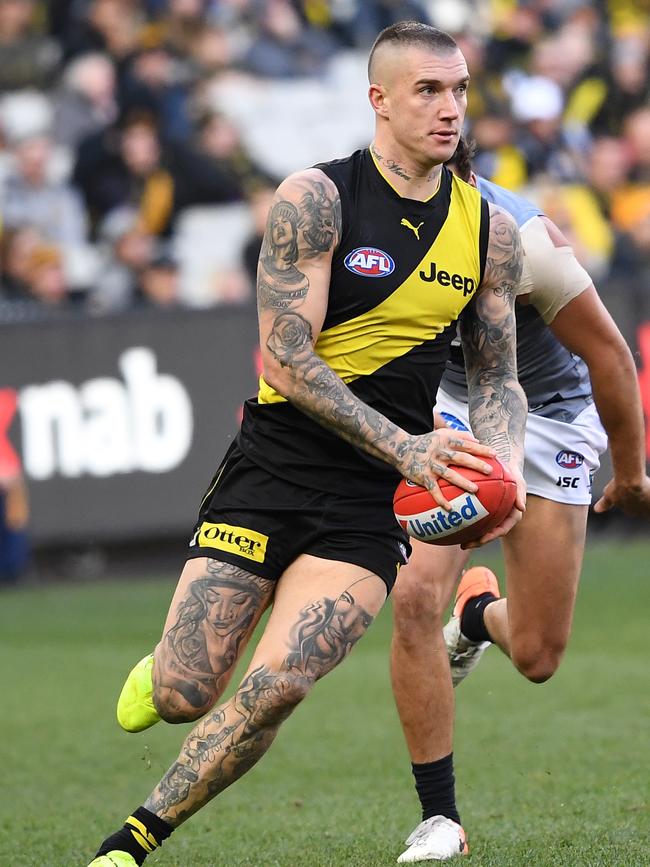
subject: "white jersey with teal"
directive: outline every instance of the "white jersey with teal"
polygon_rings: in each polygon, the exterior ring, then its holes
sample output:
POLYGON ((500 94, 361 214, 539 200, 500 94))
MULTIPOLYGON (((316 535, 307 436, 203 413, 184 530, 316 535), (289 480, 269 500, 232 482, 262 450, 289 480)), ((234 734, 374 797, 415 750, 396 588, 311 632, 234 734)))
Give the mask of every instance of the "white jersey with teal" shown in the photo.
MULTIPOLYGON (((569 423, 592 402, 592 391, 587 366, 581 358, 573 354, 560 343, 532 305, 516 305, 518 377, 528 400, 529 412, 569 423)), ((514 217, 523 236, 529 223, 543 215, 539 208, 524 198, 482 178, 477 178, 478 188, 483 198, 507 211, 514 217)), ((454 345, 440 387, 458 400, 467 401, 467 387, 461 345, 454 345)))

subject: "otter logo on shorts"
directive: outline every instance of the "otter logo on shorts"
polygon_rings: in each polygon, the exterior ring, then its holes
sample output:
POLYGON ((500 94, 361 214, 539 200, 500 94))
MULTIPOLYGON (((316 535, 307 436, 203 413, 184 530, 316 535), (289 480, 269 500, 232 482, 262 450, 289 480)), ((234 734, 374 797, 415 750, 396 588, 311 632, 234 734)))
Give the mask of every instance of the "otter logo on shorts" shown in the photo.
POLYGON ((257 562, 264 562, 268 540, 268 536, 249 529, 230 525, 223 523, 218 524, 203 522, 193 537, 191 544, 203 547, 216 548, 233 554, 237 554, 257 562))

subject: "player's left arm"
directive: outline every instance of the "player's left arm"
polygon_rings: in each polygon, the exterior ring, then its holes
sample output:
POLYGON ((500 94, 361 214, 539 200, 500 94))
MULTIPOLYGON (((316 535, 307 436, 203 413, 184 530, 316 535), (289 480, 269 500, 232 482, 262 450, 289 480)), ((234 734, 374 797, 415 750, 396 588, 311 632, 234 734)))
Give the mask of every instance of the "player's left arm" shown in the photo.
POLYGON ((490 227, 485 274, 477 295, 461 317, 460 328, 468 385, 468 408, 471 428, 478 440, 492 446, 501 460, 508 465, 517 480, 518 492, 515 508, 501 526, 479 540, 481 544, 505 534, 520 519, 525 506, 525 484, 522 476, 527 402, 517 377, 515 299, 522 271, 523 255, 519 231, 513 217, 502 209, 490 203, 490 227))
POLYGON ((635 363, 630 349, 592 284, 557 313, 550 326, 557 338, 572 352, 582 357, 588 366, 595 404, 608 437, 614 476, 606 485, 603 494, 594 507, 598 513, 617 506, 630 515, 650 517, 650 480, 646 474, 644 422, 635 363))

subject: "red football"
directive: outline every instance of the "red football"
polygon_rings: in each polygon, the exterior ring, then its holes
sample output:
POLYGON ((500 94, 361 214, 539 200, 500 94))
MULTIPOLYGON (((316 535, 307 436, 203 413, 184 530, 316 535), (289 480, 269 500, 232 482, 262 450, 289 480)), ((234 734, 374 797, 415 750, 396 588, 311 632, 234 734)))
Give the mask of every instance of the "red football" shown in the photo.
POLYGON ((491 529, 499 525, 512 509, 516 498, 516 483, 506 467, 496 458, 484 458, 485 462, 493 464, 493 472, 489 475, 465 467, 453 466, 454 470, 478 485, 477 493, 470 493, 442 479, 439 484, 443 495, 453 508, 449 513, 438 505, 428 490, 405 479, 401 481, 396 490, 393 501, 395 515, 402 528, 412 537, 431 544, 446 545, 461 544, 475 540, 491 529))

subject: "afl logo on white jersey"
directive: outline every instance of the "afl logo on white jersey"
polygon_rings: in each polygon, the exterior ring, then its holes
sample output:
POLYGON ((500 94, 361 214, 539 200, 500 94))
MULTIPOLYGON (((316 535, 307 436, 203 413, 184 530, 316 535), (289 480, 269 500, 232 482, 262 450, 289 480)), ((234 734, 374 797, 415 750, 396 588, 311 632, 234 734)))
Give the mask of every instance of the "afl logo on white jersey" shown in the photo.
POLYGON ((346 257, 344 261, 345 267, 350 271, 360 276, 376 278, 386 276, 392 273, 395 268, 395 263, 391 256, 379 249, 370 247, 360 247, 350 252, 346 257))
POLYGON ((582 466, 585 457, 579 453, 567 450, 561 450, 556 456, 556 463, 560 466, 566 469, 576 469, 582 466))

